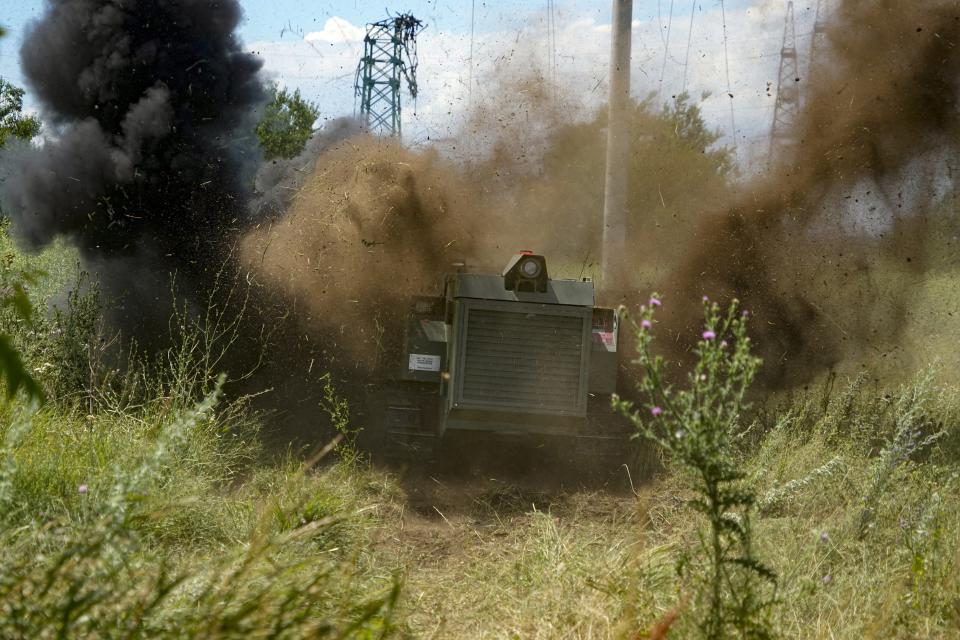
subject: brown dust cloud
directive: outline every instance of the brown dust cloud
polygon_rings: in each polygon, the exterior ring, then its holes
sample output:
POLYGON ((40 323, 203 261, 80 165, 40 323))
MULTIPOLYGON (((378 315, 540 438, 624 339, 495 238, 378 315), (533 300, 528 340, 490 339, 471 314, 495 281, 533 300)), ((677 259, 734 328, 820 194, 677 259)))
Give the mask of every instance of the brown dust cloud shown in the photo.
MULTIPOLYGON (((948 332, 957 295, 947 302, 926 284, 946 278, 957 268, 957 210, 953 200, 960 47, 960 8, 953 2, 848 1, 841 4, 827 27, 827 49, 810 81, 801 78, 807 97, 796 131, 796 145, 783 149, 758 178, 732 181, 718 175, 711 149, 686 147, 663 129, 656 98, 636 106, 631 182, 630 282, 606 283, 611 303, 637 304, 652 288, 667 294, 662 344, 681 362, 699 321, 702 294, 721 300, 736 296, 752 311, 754 339, 765 360, 763 383, 775 389, 804 383, 830 370, 864 368, 884 376, 924 364, 906 336, 923 311, 924 296, 942 299, 929 310, 931 324, 948 332)), ((314 169, 283 214, 261 222, 242 239, 244 265, 261 287, 282 292, 296 307, 303 330, 325 335, 332 355, 348 368, 375 367, 377 349, 413 293, 438 294, 450 263, 464 260, 471 268, 495 271, 517 249, 542 251, 569 278, 593 273, 598 259, 602 200, 604 115, 570 121, 568 106, 535 75, 506 82, 500 103, 478 106, 457 138, 458 154, 409 150, 361 135, 342 140, 320 152, 314 169)))
MULTIPOLYGON (((330 370, 342 383, 375 379, 414 294, 440 294, 444 274, 458 261, 477 271, 497 272, 514 252, 529 249, 545 254, 555 278, 598 275, 606 127, 604 110, 592 111, 548 82, 532 62, 514 57, 518 74, 500 78, 492 99, 479 99, 460 130, 441 143, 408 148, 363 134, 350 119, 330 123, 295 160, 263 164, 251 132, 266 98, 260 60, 244 52, 235 32, 243 14, 237 0, 199 6, 195 15, 177 3, 141 3, 124 8, 81 0, 65 0, 47 8, 26 30, 20 55, 28 87, 57 133, 37 145, 12 146, 0 156, 0 203, 21 243, 37 249, 63 236, 80 250, 84 266, 96 273, 126 335, 144 339, 161 334, 170 317, 168 274, 175 271, 191 309, 202 310, 225 261, 251 289, 249 341, 274 324, 273 359, 249 385, 273 388, 276 406, 317 416, 317 374, 330 370)), ((896 378, 938 357, 960 369, 954 345, 960 311, 956 172, 960 9, 955 1, 846 0, 835 4, 818 67, 799 81, 805 100, 791 147, 782 149, 753 179, 737 172, 732 155, 698 119, 698 102, 656 95, 636 101, 630 112, 629 254, 625 281, 602 283, 602 304, 636 306, 654 289, 666 295, 657 342, 676 363, 685 362, 701 316, 700 296, 723 300, 736 296, 752 311, 754 341, 765 362, 761 381, 769 388, 793 388, 832 371, 868 370, 877 378, 896 378)))

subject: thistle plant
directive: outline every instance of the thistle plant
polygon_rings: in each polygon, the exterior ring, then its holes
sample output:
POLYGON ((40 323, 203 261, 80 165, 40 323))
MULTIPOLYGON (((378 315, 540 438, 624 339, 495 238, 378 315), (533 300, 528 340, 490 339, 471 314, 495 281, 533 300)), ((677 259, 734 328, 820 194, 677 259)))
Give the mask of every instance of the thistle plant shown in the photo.
POLYGON ((656 293, 640 310, 640 323, 634 322, 638 355, 634 361, 643 373, 638 389, 645 400, 636 403, 614 396, 612 405, 632 422, 639 435, 659 446, 668 465, 675 465, 695 496, 687 505, 707 518, 708 527, 700 532, 691 563, 682 562, 680 568, 684 574, 701 564, 703 570, 690 576, 696 587, 695 601, 700 612, 698 624, 703 636, 711 640, 729 637, 764 638, 771 636, 767 617, 776 589, 776 575, 753 555, 750 516, 756 504, 755 492, 744 483, 745 474, 737 463, 734 442, 747 404, 745 397, 762 361, 751 354, 747 326, 749 314, 734 300, 725 311, 704 296, 705 323, 694 351, 697 361, 683 388, 668 380, 664 357, 651 353, 655 315, 662 302, 656 293))

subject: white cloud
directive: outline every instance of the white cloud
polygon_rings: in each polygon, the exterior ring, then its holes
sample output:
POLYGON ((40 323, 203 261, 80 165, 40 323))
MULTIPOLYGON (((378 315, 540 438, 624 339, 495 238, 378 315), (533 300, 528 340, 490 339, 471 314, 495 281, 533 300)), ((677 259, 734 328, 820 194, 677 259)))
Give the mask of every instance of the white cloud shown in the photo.
POLYGON ((365 29, 354 25, 342 18, 335 16, 327 20, 322 31, 308 33, 303 39, 308 42, 333 43, 335 44, 348 42, 357 43, 362 41, 365 35, 365 29))

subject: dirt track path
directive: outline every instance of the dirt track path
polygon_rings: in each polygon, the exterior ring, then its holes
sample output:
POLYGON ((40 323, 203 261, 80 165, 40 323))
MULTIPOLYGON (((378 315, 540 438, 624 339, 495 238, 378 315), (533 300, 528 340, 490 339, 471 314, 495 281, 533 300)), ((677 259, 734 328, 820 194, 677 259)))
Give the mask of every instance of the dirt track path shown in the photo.
POLYGON ((634 494, 593 489, 568 489, 554 478, 501 479, 489 477, 438 476, 422 473, 401 478, 407 498, 395 528, 384 532, 381 548, 404 571, 407 615, 412 633, 421 638, 602 638, 615 636, 623 601, 607 587, 619 581, 640 539, 637 501, 634 494))

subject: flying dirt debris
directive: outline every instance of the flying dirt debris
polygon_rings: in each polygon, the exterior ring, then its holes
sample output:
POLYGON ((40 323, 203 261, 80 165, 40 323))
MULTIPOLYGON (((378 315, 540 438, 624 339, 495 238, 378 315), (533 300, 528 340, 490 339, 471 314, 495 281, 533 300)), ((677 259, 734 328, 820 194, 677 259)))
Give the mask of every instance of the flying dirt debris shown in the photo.
MULTIPOLYGON (((491 152, 456 161, 433 149, 411 151, 362 135, 353 120, 336 121, 315 137, 302 158, 262 168, 250 130, 264 97, 259 60, 243 52, 234 32, 242 15, 236 1, 194 5, 189 17, 180 3, 134 3, 125 10, 88 0, 56 2, 27 31, 21 54, 26 79, 59 135, 37 148, 5 152, 0 201, 22 243, 39 248, 61 235, 80 248, 85 267, 97 273, 108 297, 121 302, 113 320, 138 339, 164 332, 169 315, 169 274, 175 271, 193 307, 202 305, 211 280, 236 243, 235 266, 265 308, 252 310, 256 327, 289 318, 289 359, 256 380, 263 387, 294 387, 315 415, 317 390, 305 372, 330 371, 347 384, 379 375, 380 341, 405 334, 405 310, 415 295, 437 292, 449 264, 462 260, 480 272, 494 273, 517 247, 536 247, 550 259, 551 272, 575 277, 600 257, 604 117, 571 121, 571 106, 536 77, 505 77, 493 104, 478 104, 457 146, 491 152)), ((652 288, 667 292, 663 348, 674 362, 687 357, 702 295, 741 298, 755 315, 755 341, 766 362, 762 382, 777 389, 801 383, 868 352, 881 351, 902 365, 901 334, 917 282, 935 265, 927 250, 935 199, 901 188, 942 156, 954 161, 959 28, 954 4, 943 2, 889 3, 873 0, 842 4, 829 25, 829 72, 820 73, 800 122, 798 153, 775 166, 771 177, 736 185, 722 170, 722 153, 710 145, 690 148, 652 103, 632 104, 629 221, 624 270, 615 301, 630 304, 652 288), (878 238, 842 227, 847 195, 872 188, 892 211, 904 210, 878 238)))
POLYGON ((870 0, 840 3, 825 29, 829 55, 820 59, 792 135, 797 141, 790 151, 775 159, 769 173, 740 187, 724 213, 707 218, 696 232, 682 267, 673 274, 671 290, 688 309, 674 309, 677 327, 689 324, 679 317, 696 318, 695 292, 739 297, 762 320, 754 325, 755 339, 765 359, 763 384, 783 388, 802 383, 827 370, 882 358, 885 372, 909 369, 916 363, 904 348, 912 304, 928 273, 956 260, 934 256, 934 245, 955 236, 960 222, 941 197, 955 187, 958 106, 960 97, 960 14, 954 1, 889 2, 870 0))

